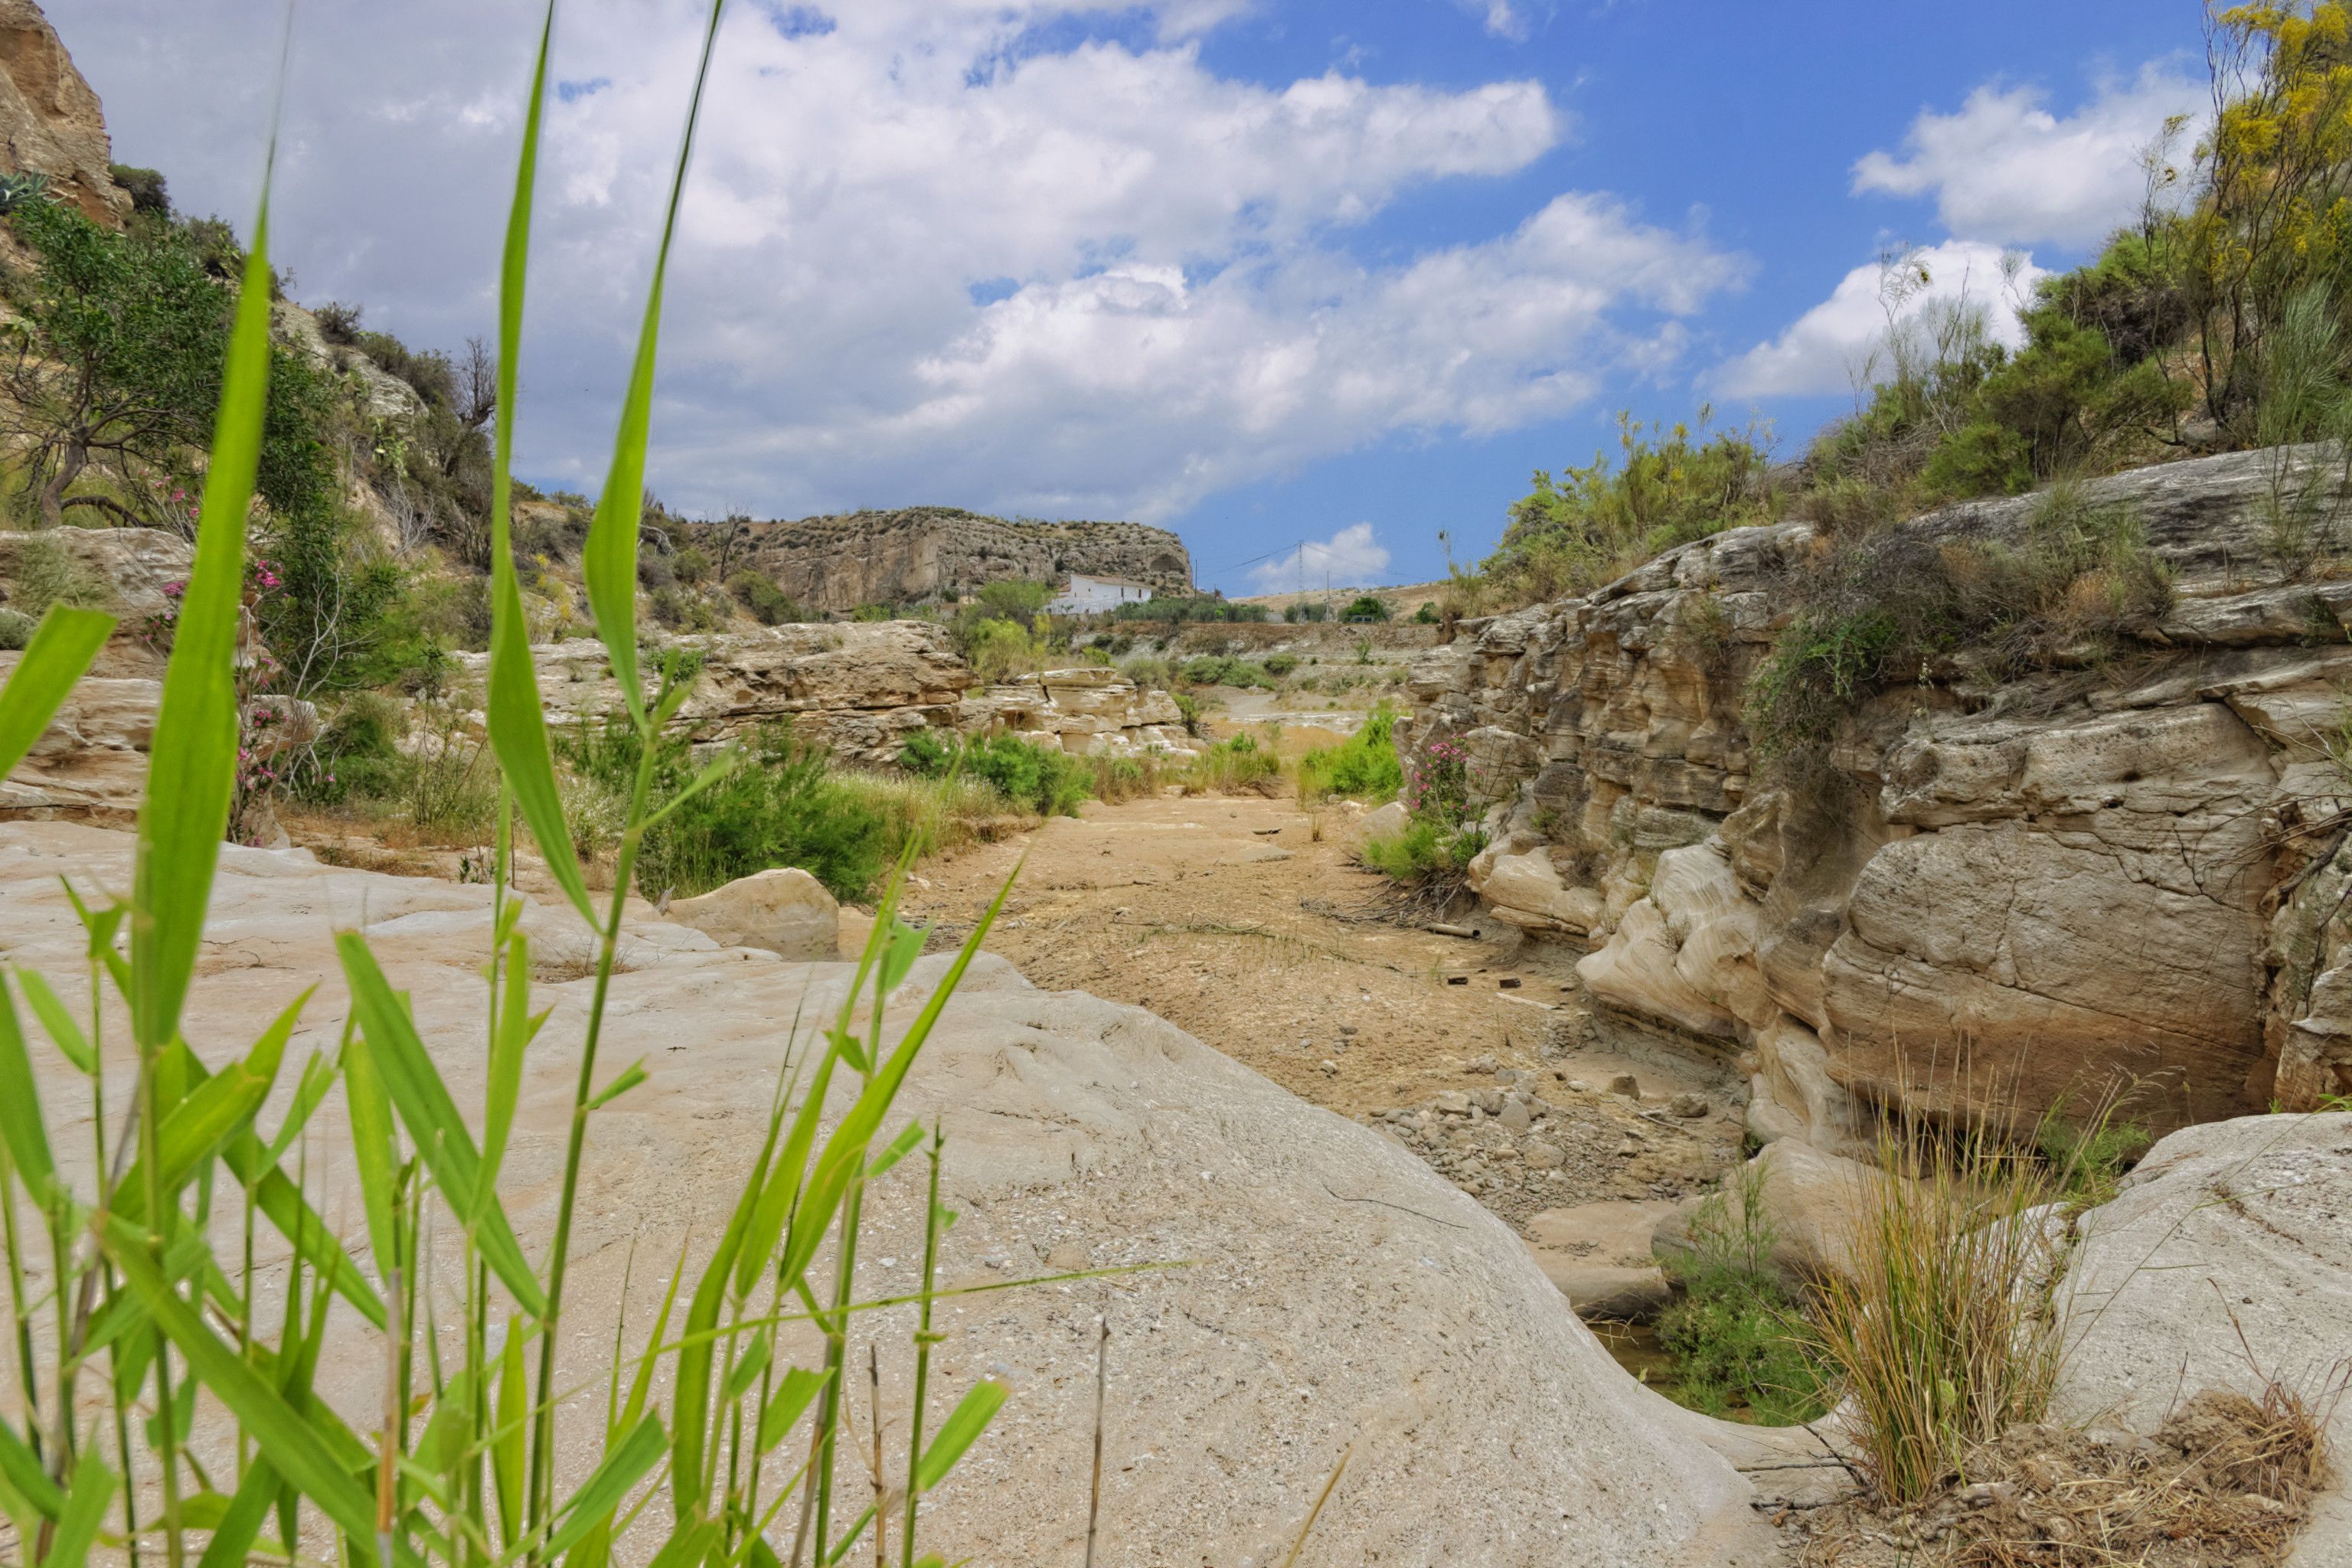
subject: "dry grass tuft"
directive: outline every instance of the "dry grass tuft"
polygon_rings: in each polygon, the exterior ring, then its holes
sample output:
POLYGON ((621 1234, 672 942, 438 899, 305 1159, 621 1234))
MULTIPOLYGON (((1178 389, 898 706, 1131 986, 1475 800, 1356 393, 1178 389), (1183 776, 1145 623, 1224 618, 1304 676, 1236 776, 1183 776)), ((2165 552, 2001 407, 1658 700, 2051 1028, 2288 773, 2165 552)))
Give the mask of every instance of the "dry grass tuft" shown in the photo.
POLYGON ((2113 1429, 2092 1433, 2037 1425, 2018 1427, 1966 1455, 1960 1482, 1910 1508, 1884 1508, 1860 1501, 1824 1510, 1809 1521, 1805 1563, 1831 1568, 2225 1568, 2281 1563, 2317 1491, 2334 1479, 2325 1426, 2344 1384, 2340 1370, 2310 1394, 2269 1379, 2259 1400, 2231 1390, 2205 1389, 2184 1402, 2149 1438, 2113 1429))

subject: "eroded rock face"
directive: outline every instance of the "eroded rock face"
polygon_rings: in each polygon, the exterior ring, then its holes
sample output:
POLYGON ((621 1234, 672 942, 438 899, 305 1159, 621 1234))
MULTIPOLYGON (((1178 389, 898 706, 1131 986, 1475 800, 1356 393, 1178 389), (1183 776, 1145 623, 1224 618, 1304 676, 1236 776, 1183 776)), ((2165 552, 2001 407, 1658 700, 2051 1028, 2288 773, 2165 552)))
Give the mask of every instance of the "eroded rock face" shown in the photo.
MULTIPOLYGON (((1619 1371, 1508 1228, 1384 1137, 1304 1102, 1141 1009, 1034 989, 1004 963, 983 956, 945 1011, 907 1086, 900 1113, 946 1129, 945 1200, 961 1216, 943 1245, 941 1279, 957 1287, 1068 1269, 1188 1259, 1186 1267, 970 1297, 941 1306, 931 1373, 935 1413, 978 1377, 1001 1375, 1013 1389, 999 1422, 926 1510, 926 1546, 954 1561, 1076 1562, 1086 1532, 1097 1315, 1111 1321, 1101 1545, 1107 1562, 1278 1562, 1344 1447, 1353 1456, 1313 1535, 1316 1561, 1641 1568, 1774 1561, 1748 1486, 1679 1413, 1619 1371)), ((850 966, 795 963, 718 942, 631 905, 602 1051, 615 1067, 644 1056, 652 1077, 592 1123, 568 1299, 565 1376, 588 1387, 562 1429, 586 1431, 603 1407, 595 1357, 611 1342, 631 1247, 641 1242, 627 1300, 632 1334, 652 1322, 680 1238, 698 1269, 760 1147, 794 1014, 831 1019, 850 966)), ((304 986, 320 981, 289 1050, 334 1049, 346 1009, 331 935, 362 925, 464 1107, 480 1103, 488 889, 320 867, 304 852, 226 851, 187 1015, 194 1048, 218 1066, 304 986)), ((61 824, 0 824, 0 957, 64 978, 80 973, 84 943, 58 877, 84 889, 129 886, 131 836, 61 824)), ((555 1009, 530 1053, 500 1187, 522 1244, 535 1255, 551 1226, 590 979, 536 985, 533 1004, 555 1009)), ((912 1159, 868 1189, 860 1296, 903 1291, 919 1271, 925 1173, 912 1159)), ((345 1324, 320 1361, 323 1396, 359 1421, 379 1398, 374 1342, 345 1324)), ((883 1350, 886 1452, 904 1454, 909 1322, 902 1310, 860 1316, 883 1350)), ((311 1121, 310 1176, 355 1205, 341 1094, 311 1121)), ((585 951, 586 931, 566 908, 534 907, 522 917, 539 955, 585 951)), ((895 1029, 911 1021, 946 960, 922 959, 889 1013, 895 1029)), ((70 1105, 79 1079, 54 1052, 37 1066, 43 1095, 70 1105)), ((447 1292, 462 1274, 451 1226, 430 1280, 447 1292)), ((620 1543, 628 1561, 649 1554, 667 1520, 657 1508, 648 1541, 620 1543)), ((562 1489, 578 1484, 588 1456, 562 1459, 562 1489)), ((59 1140, 61 1162, 87 1161, 86 1140, 59 1140)), ((336 1210, 363 1260, 364 1226, 336 1210)), ((279 1257, 264 1229, 261 1268, 279 1257)), ((198 1448, 231 1436, 200 1427, 198 1448)))
POLYGON ((131 197, 110 176, 110 144, 99 99, 70 58, 62 41, 34 0, 0 0, 0 158, 7 171, 47 174, 52 190, 75 203, 84 214, 99 223, 119 227, 131 211, 131 197))
POLYGON ((866 604, 897 605, 971 594, 992 582, 1014 580, 1054 582, 1076 573, 1134 581, 1164 595, 1187 595, 1192 588, 1191 559, 1180 538, 1167 531, 1140 524, 1106 521, 1019 521, 978 515, 952 508, 926 507, 751 524, 753 563, 796 602, 809 608, 846 613, 866 604))
MULTIPOLYGON (((2286 571, 2266 549, 2262 504, 2275 479, 2297 487, 2318 457, 2293 451, 2230 455, 2137 471, 2085 486, 2086 500, 2129 505, 2172 582, 2171 607, 2123 628, 2123 654, 1976 689, 1945 668, 1861 704, 1821 767, 1759 769, 1743 715, 1747 685, 1794 610, 1790 584, 1828 549, 1804 521, 1730 531, 1674 551, 1593 595, 1476 622, 1414 665, 1409 745, 1443 735, 1468 747, 1497 847, 1472 869, 1496 918, 1596 944, 1579 970, 1607 1005, 1758 1056, 1759 1137, 1801 1136, 1837 1149, 1858 1124, 1854 1098, 2040 1110, 2137 1082, 2135 1111, 2160 1127, 2230 1115, 2273 1098, 2294 1108, 2352 1089, 2352 942, 2343 919, 2352 871, 2333 802, 2352 793, 2328 754, 2352 689, 2352 583, 2286 571)), ((1957 506, 1903 525, 1921 543, 2017 543, 2041 503, 2022 498, 1957 506)))
MULTIPOLYGON (((1051 671, 1002 686, 982 686, 938 626, 920 621, 786 625, 752 630, 678 637, 675 645, 704 655, 701 675, 677 718, 713 740, 737 739, 774 720, 789 720, 795 736, 827 748, 845 760, 876 765, 895 763, 909 736, 927 729, 972 734, 1008 730, 1076 753, 1190 751, 1173 700, 1165 692, 1141 689, 1107 668, 1051 671)), ((584 637, 532 647, 542 700, 551 723, 595 722, 620 710, 621 697, 601 644, 584 637)), ((456 658, 478 694, 488 656, 462 653, 456 658)))
MULTIPOLYGON (((2153 1433, 2189 1393, 2216 1387, 2259 1398, 2272 1376, 2320 1405, 2339 1458, 2352 1442, 2352 1402, 2326 1396, 2352 1324, 2352 1115, 2322 1113, 2248 1117, 2184 1130, 2157 1142, 2126 1181, 2117 1198, 2084 1215, 2059 1300, 2070 1334, 2057 1389, 2060 1416, 2117 1422, 2141 1433, 2153 1433)), ((2314 1568, 2352 1560, 2352 1494, 2340 1483, 2321 1498, 2290 1562, 2314 1568)))

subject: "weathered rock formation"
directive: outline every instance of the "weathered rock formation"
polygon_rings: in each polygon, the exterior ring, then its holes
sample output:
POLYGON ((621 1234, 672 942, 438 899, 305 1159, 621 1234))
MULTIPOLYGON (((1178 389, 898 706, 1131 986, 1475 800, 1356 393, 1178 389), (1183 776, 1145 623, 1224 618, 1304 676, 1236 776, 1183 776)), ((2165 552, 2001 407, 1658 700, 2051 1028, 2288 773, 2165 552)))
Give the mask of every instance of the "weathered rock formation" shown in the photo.
POLYGON ((1013 521, 940 506, 750 524, 751 563, 805 609, 846 612, 865 605, 901 605, 967 595, 992 582, 1010 580, 1052 582, 1075 573, 1137 581, 1161 594, 1190 594, 1192 584, 1190 555, 1175 533, 1145 525, 1107 521, 1013 521))
MULTIPOLYGON (((2134 1112, 2161 1126, 2221 1117, 2272 1100, 2296 1107, 2352 1088, 2352 942, 2341 919, 2352 869, 2338 805, 2352 793, 2336 763, 2352 682, 2352 580, 2282 565, 2273 495, 2314 496, 2323 536, 2345 512, 2344 475, 2307 451, 2231 455, 2141 470, 2084 486, 2086 502, 2130 507, 2171 584, 2169 607, 2123 625, 2118 647, 2000 683, 1974 680, 1958 658, 1861 702, 1817 766, 1759 768, 1743 712, 1748 683, 1792 616, 1799 575, 1825 566, 1832 545, 1803 521, 1728 531, 1667 553, 1598 593, 1479 622, 1414 666, 1409 745, 1444 735, 1466 742, 1496 837, 1471 873, 1497 919, 1597 947, 1579 967, 1593 996, 1621 1012, 1754 1055, 1759 1136, 1801 1135, 1834 1148, 1853 1131, 1853 1097, 2037 1110, 2136 1080, 2134 1112)), ((2025 498, 1959 505, 1903 525, 1900 535, 1927 549, 2021 550, 2042 501, 2025 498)))
MULTIPOLYGON (((980 1376, 1001 1376, 1013 1390, 995 1426, 925 1511, 927 1546, 953 1561, 1075 1563, 1085 1541, 1095 1425, 1097 1319, 1110 1319, 1101 1550, 1108 1563, 1279 1562, 1344 1449, 1352 1457, 1315 1526, 1313 1561, 1581 1568, 1759 1568, 1774 1558, 1748 1483, 1707 1446, 1705 1426, 1618 1370, 1504 1225, 1378 1133, 1311 1106, 1140 1009, 1033 988, 1002 961, 982 957, 946 1010, 906 1087, 900 1110, 947 1133, 943 1200, 961 1214, 940 1259, 943 1284, 975 1287, 1064 1270, 1181 1262, 1184 1266, 968 1297, 940 1306, 930 1391, 939 1409, 980 1376)), ((652 1323, 680 1240, 697 1269, 762 1140, 793 1016, 830 1016, 850 966, 799 963, 717 942, 632 906, 602 1048, 615 1066, 645 1057, 652 1079, 596 1115, 590 1134, 566 1310, 564 1383, 590 1390, 562 1416, 569 1434, 595 1427, 602 1354, 626 1297, 631 1337, 652 1323)), ((488 889, 322 868, 306 854, 230 849, 224 856, 189 1010, 193 1047, 217 1066, 305 986, 320 981, 289 1053, 336 1047, 346 1008, 331 935, 362 927, 463 1105, 479 1104, 488 889)), ((59 824, 0 824, 0 958, 66 980, 87 961, 60 876, 86 889, 130 885, 131 836, 59 824)), ((539 987, 553 1014, 529 1057, 500 1195, 534 1257, 553 1224, 589 979, 539 987)), ((859 1299, 903 1292, 919 1272, 925 1174, 911 1160, 867 1189, 859 1299)), ((309 1172, 356 1249, 363 1244, 340 1093, 313 1120, 309 1172)), ((320 1362, 321 1395, 362 1423, 379 1397, 377 1341, 346 1323, 320 1362)), ((856 1333, 880 1345, 891 1456, 904 1453, 909 1321, 904 1309, 861 1315, 856 1333)), ((565 908, 540 906, 523 917, 538 952, 585 950, 588 933, 565 908)), ((440 1227, 431 1287, 444 1321, 461 1314, 457 1226, 440 1227)), ((36 1073, 52 1107, 80 1104, 84 1080, 55 1052, 40 1051, 36 1073)), ((889 1012, 894 1031, 911 1020, 945 960, 922 959, 889 1012)), ((59 1159, 88 1190, 87 1140, 58 1140, 59 1159)), ((199 1421, 197 1447, 216 1454, 230 1434, 199 1421)), ((283 1256, 264 1228, 263 1277, 283 1256)), ((233 1249, 236 1205, 215 1208, 233 1249)), ((778 1354, 819 1353, 804 1332, 778 1354)), ((845 1110, 856 1084, 840 1082, 831 1115, 845 1110)))
POLYGON ((119 227, 131 210, 131 197, 112 179, 110 144, 99 99, 74 64, 58 36, 34 0, 0 0, 0 163, 6 171, 47 174, 52 191, 76 204, 87 216, 100 223, 119 227))
MULTIPOLYGON (((1173 700, 1166 692, 1138 688, 1112 669, 1097 668, 1047 672, 999 686, 982 686, 937 626, 923 621, 790 625, 748 631, 679 637, 674 645, 703 654, 702 674, 677 720, 715 741, 738 738, 774 721, 789 720, 796 736, 828 748, 844 760, 873 764, 894 763, 909 735, 927 729, 972 734, 1009 730, 1076 753, 1122 754, 1156 749, 1178 753, 1192 749, 1173 700)), ((532 648, 548 721, 567 725, 620 711, 620 696, 600 643, 583 637, 532 648)), ((487 655, 467 654, 457 661, 477 686, 487 671, 487 655)))
POLYGON ((2352 1450, 2352 1401, 2340 1397, 2344 1350, 2352 1333, 2352 1115, 2324 1113, 2249 1117, 2183 1130, 2158 1142, 2126 1180, 2117 1198, 2082 1215, 2059 1304, 2069 1343, 2060 1374, 2058 1414, 2068 1420, 2116 1422, 2142 1434, 2152 1433, 2188 1393, 2217 1387, 2260 1399, 2271 1378, 2310 1401, 2327 1424, 2339 1471, 2339 1483, 2323 1495, 2288 1561, 2306 1568, 2352 1562, 2352 1491, 2341 1480, 2342 1457, 2352 1450))

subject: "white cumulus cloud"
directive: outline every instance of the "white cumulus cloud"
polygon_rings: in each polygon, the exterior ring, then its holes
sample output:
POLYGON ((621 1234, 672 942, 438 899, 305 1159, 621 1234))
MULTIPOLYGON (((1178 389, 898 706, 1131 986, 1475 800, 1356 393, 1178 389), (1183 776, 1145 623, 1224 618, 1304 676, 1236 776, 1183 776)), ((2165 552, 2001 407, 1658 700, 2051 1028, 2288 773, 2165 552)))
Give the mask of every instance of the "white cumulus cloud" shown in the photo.
POLYGON ((1922 111, 1909 129, 1901 153, 1873 150, 1853 167, 1853 192, 1911 197, 1933 195, 1942 225, 1958 238, 2018 246, 2093 247, 2138 215, 2148 188, 2139 154, 2158 143, 2170 117, 2184 118, 2169 149, 2175 166, 2184 163, 2210 105, 2208 86, 2162 63, 2150 63, 2132 81, 2103 81, 2088 102, 2068 117, 2051 113, 2039 89, 1979 86, 1954 113, 1922 111))
POLYGON ((1852 269, 1825 301, 1810 309, 1777 338, 1752 349, 1717 370, 1713 382, 1720 395, 1737 397, 1820 395, 1849 391, 1885 376, 1890 369, 1889 333, 1923 331, 1934 312, 1980 307, 1993 337, 2012 348, 2023 341, 2017 309, 2032 298, 2032 286, 2043 273, 2022 256, 1986 244, 1952 242, 1852 269), (2012 276, 2004 273, 2005 254, 2018 264, 2012 276))
MULTIPOLYGON (((865 0, 733 6, 714 64, 666 309, 650 482, 672 505, 780 514, 932 500, 1010 511, 1165 518, 1220 488, 1279 473, 1399 432, 1503 430, 1573 408, 1620 363, 1648 363, 1681 342, 1676 323, 1741 277, 1742 264, 1692 229, 1650 222, 1603 193, 1566 193, 1503 231, 1362 260, 1352 234, 1416 186, 1516 174, 1561 141, 1567 118, 1539 82, 1378 83, 1337 70, 1272 86, 1222 74, 1203 58, 1199 34, 1243 7, 1234 0, 1160 0, 1136 8, 1157 26, 1119 42, 1082 37, 1066 24, 1102 9, 1079 0, 865 0)), ((533 31, 529 12, 457 0, 316 0, 302 11, 272 231, 302 299, 364 301, 370 321, 424 348, 490 329, 496 257, 533 31)), ((531 478, 592 490, 600 482, 698 40, 701 0, 574 0, 559 26, 535 242, 518 466, 531 478)), ((103 97, 121 159, 163 166, 184 209, 248 213, 275 50, 275 11, 239 0, 52 0, 50 14, 103 97)))
POLYGON ((1276 558, 1255 566, 1250 575, 1262 594, 1320 588, 1325 585, 1357 587, 1376 584, 1390 563, 1390 552, 1379 542, 1372 523, 1361 521, 1339 530, 1325 542, 1305 542, 1276 558))

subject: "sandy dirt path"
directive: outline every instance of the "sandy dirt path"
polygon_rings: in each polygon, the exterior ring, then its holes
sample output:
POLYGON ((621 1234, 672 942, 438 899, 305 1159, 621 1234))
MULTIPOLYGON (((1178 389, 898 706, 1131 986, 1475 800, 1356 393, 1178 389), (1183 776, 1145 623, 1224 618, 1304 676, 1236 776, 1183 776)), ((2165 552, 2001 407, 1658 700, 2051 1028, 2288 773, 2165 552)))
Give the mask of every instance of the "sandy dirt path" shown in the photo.
MULTIPOLYGON (((1394 1110, 1461 1132, 1431 1110, 1446 1094, 1490 1097, 1512 1089, 1551 1119, 1535 1130, 1564 1152, 1560 1165, 1539 1171, 1446 1146, 1433 1162, 1516 1225, 1559 1204, 1681 1195, 1737 1158, 1740 1137, 1728 1061, 1695 1056, 1594 1016, 1574 977, 1575 946, 1521 942, 1516 931, 1478 921, 1483 938, 1468 942, 1367 918, 1385 883, 1352 862, 1343 811, 1309 817, 1293 800, 1242 796, 1150 797, 1113 805, 1097 802, 1023 836, 928 864, 908 896, 908 914, 959 938, 1025 854, 1027 862, 990 943, 1041 988, 1077 989, 1145 1007, 1311 1101, 1354 1119, 1387 1121, 1394 1110), (1662 1107, 1690 1091, 1707 1098, 1704 1118, 1669 1118, 1662 1107), (1626 1073, 1640 1085, 1638 1101, 1604 1089, 1626 1073)), ((1433 1149, 1410 1122, 1397 1129, 1424 1154, 1433 1149)))

